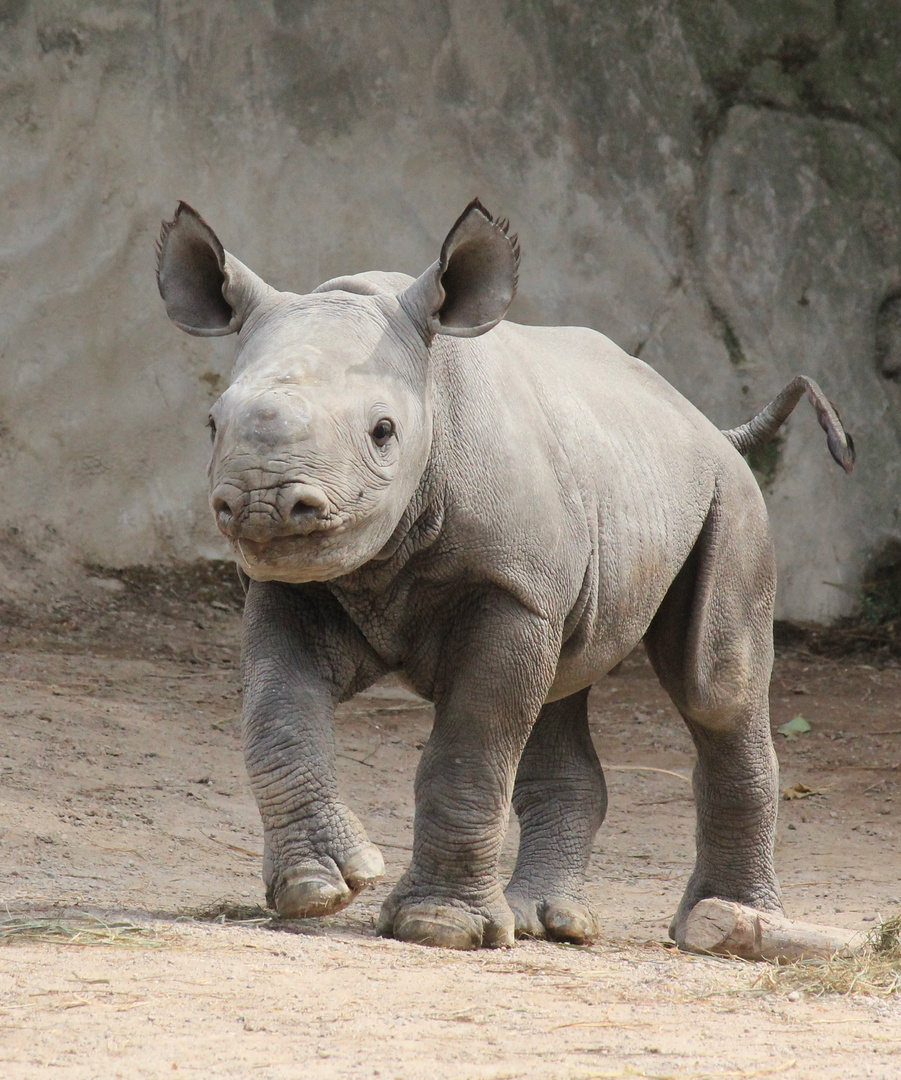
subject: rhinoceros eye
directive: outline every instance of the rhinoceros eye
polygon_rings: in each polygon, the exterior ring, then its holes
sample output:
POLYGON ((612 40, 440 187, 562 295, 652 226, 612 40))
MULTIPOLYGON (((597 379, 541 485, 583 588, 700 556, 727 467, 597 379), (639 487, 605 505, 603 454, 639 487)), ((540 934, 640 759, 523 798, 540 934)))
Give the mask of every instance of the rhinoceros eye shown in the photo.
POLYGON ((372 440, 377 446, 382 447, 394 436, 396 431, 394 423, 390 418, 381 418, 375 425, 370 433, 372 440))
POLYGON ((215 441, 215 439, 217 430, 215 422, 212 416, 209 416, 207 422, 207 426, 210 430, 211 443, 215 441))

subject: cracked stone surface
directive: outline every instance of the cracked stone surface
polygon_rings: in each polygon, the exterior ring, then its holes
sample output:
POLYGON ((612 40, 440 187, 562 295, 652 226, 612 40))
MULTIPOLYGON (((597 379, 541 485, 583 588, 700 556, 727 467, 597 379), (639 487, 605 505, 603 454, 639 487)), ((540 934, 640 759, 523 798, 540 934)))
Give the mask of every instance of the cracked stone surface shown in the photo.
POLYGON ((182 197, 198 207, 235 253, 279 286, 304 291, 333 275, 375 268, 420 272, 461 208, 474 195, 513 221, 524 247, 521 287, 511 317, 519 321, 592 325, 655 366, 722 427, 744 421, 797 372, 819 379, 858 441, 860 465, 850 481, 834 469, 811 415, 795 416, 763 469, 782 571, 779 615, 822 620, 852 610, 875 557, 901 533, 901 432, 895 307, 901 292, 899 189, 901 142, 901 27, 895 0, 731 0, 651 0, 637 8, 607 0, 361 5, 349 0, 304 4, 207 3, 8 0, 0 5, 0 488, 5 513, 0 539, 3 591, 24 597, 77 562, 122 566, 219 554, 205 499, 206 409, 227 383, 232 344, 184 340, 169 326, 153 285, 152 246, 160 221, 182 197))

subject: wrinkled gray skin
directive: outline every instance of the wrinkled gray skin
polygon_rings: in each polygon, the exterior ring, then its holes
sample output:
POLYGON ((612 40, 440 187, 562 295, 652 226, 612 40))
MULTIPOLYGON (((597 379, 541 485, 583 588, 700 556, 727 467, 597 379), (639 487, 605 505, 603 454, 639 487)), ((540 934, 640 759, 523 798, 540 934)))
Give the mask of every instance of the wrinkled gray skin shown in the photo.
POLYGON ((731 442, 649 367, 589 329, 527 327, 501 321, 515 290, 519 248, 475 202, 452 228, 437 262, 415 281, 401 274, 369 273, 331 281, 305 297, 273 290, 227 253, 207 225, 184 203, 160 239, 159 282, 171 319, 191 334, 239 333, 233 382, 212 409, 211 505, 248 581, 243 640, 245 756, 265 831, 264 875, 268 902, 284 917, 310 917, 337 911, 384 872, 382 857, 338 792, 333 734, 334 707, 391 670, 436 707, 434 727, 417 771, 414 849, 411 864, 383 906, 378 931, 408 941, 459 948, 510 945, 515 933, 578 942, 594 940, 599 928, 581 893, 584 871, 608 798, 586 720, 588 689, 643 639, 658 676, 685 720, 696 746, 697 861, 670 931, 679 943, 688 912, 700 898, 716 896, 772 912, 782 908, 772 860, 778 777, 768 720, 774 561, 764 504, 753 476, 731 442), (518 862, 506 890, 498 879, 498 857, 511 800, 522 826, 518 862))

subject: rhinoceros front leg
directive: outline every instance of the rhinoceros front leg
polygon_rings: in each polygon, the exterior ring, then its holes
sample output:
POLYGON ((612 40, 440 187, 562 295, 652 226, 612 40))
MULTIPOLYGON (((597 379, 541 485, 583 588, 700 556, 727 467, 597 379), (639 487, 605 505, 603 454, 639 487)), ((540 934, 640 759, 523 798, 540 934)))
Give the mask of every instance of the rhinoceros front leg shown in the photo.
POLYGON ((246 766, 264 827, 264 876, 267 903, 282 917, 297 918, 321 916, 344 908, 358 892, 385 874, 381 853, 370 843, 360 822, 338 795, 334 739, 334 708, 338 701, 373 681, 382 671, 365 642, 327 591, 318 585, 291 586, 251 582, 244 613, 242 656, 244 692, 243 735, 246 766))
POLYGON ((504 894, 515 915, 517 936, 537 937, 582 944, 596 940, 600 928, 581 891, 595 833, 605 818, 607 803, 606 786, 588 726, 587 704, 590 687, 568 697, 544 706, 530 735, 518 767, 512 800, 520 825, 520 842, 516 867, 504 894))
POLYGON ((559 649, 559 637, 548 624, 505 595, 493 594, 448 633, 436 686, 436 720, 417 771, 413 858, 411 864, 383 905, 377 932, 415 943, 461 949, 512 945, 514 938, 514 915, 505 899, 498 875, 498 859, 506 827, 516 766, 552 678, 559 649))

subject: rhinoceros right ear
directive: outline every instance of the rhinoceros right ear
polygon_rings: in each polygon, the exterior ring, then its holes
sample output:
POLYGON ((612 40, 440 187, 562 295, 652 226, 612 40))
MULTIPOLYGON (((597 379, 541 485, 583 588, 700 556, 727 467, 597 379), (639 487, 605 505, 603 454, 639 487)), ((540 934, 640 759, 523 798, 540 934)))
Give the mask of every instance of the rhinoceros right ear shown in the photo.
POLYGON ((504 317, 516 291, 520 253, 517 237, 508 235, 509 221, 495 221, 476 198, 467 207, 447 235, 438 260, 401 295, 401 303, 429 340, 437 334, 464 337, 478 336, 493 328, 504 317))
POLYGON ((169 318, 183 330, 196 336, 220 336, 237 332, 253 309, 274 290, 225 250, 213 231, 189 204, 180 201, 172 221, 163 222, 158 246, 157 281, 169 318))

